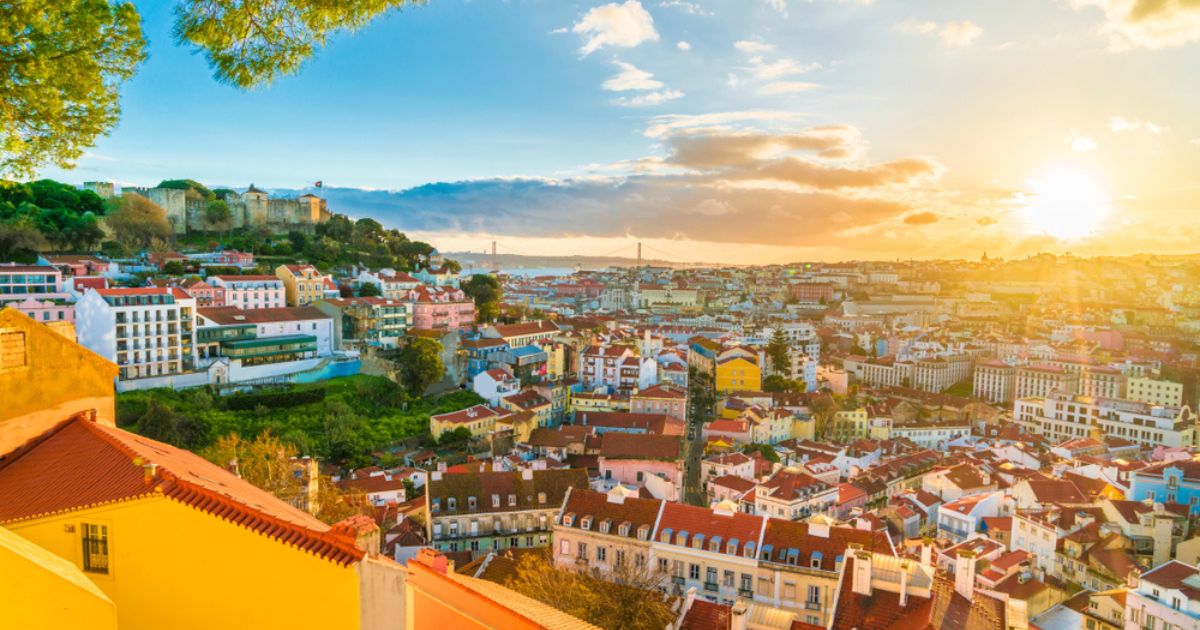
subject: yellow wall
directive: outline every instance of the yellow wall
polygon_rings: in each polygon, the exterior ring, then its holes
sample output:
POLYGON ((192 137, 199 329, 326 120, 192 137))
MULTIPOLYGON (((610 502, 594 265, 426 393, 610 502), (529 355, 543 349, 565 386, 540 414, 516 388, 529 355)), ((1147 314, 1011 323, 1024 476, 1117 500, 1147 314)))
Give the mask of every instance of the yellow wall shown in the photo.
POLYGON ((761 371, 755 362, 739 357, 719 363, 716 367, 716 389, 720 392, 727 392, 741 390, 759 391, 761 387, 761 371))
POLYGON ((85 348, 64 338, 50 329, 12 308, 0 309, 0 332, 16 332, 24 335, 26 365, 0 371, 0 455, 7 452, 78 412, 96 409, 100 421, 110 425, 115 423, 114 398, 114 382, 118 371, 116 365, 85 348))
POLYGON ((834 434, 844 439, 864 439, 868 437, 869 430, 868 423, 868 415, 865 409, 845 410, 836 412, 832 421, 832 426, 834 434))
POLYGON ((75 565, 0 527, 0 591, 3 595, 3 603, 0 607, 0 627, 16 629, 51 628, 57 630, 117 630, 117 612, 113 603, 75 565))
POLYGON ((296 628, 359 629, 360 603, 355 565, 343 566, 169 499, 151 497, 8 526, 15 533, 81 567, 81 524, 85 522, 108 525, 111 574, 86 574, 116 605, 121 630, 162 629, 182 630, 296 628))
POLYGON ((443 433, 453 430, 461 426, 466 427, 471 430, 472 437, 480 437, 491 433, 495 427, 495 416, 488 416, 490 417, 480 419, 467 424, 458 424, 446 422, 442 422, 432 417, 430 419, 430 430, 431 436, 435 439, 439 439, 443 433))

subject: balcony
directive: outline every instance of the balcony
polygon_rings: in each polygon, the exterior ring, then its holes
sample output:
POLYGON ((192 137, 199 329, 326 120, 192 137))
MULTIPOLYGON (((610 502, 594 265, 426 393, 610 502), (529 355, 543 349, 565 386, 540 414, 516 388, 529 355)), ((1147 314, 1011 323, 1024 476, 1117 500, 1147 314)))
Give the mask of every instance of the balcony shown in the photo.
POLYGON ((704 589, 709 591, 716 592, 719 590, 719 585, 715 582, 707 582, 707 580, 704 584, 704 589))
POLYGON ((738 588, 738 596, 746 598, 753 598, 753 593, 752 589, 738 588))
POLYGON ((808 610, 817 611, 821 609, 821 606, 819 602, 809 601, 805 601, 805 609, 808 610))
POLYGON ((680 576, 671 576, 671 582, 676 585, 683 586, 686 581, 684 577, 680 576))

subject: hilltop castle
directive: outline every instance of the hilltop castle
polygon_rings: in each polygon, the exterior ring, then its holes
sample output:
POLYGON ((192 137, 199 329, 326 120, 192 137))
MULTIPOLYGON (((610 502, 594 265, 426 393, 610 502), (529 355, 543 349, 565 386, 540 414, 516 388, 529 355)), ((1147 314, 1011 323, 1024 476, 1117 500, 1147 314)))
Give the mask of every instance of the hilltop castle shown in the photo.
MULTIPOLYGON (((276 233, 285 233, 291 230, 311 231, 315 225, 328 220, 331 216, 324 199, 311 194, 306 194, 294 199, 271 198, 268 193, 252 185, 243 193, 226 193, 222 199, 228 204, 232 217, 233 229, 262 226, 276 233)), ((176 234, 211 229, 205 223, 205 216, 208 200, 191 191, 171 188, 125 187, 121 192, 134 192, 147 198, 163 208, 176 234)), ((92 191, 105 198, 116 196, 114 185, 110 182, 84 182, 84 188, 92 191)))

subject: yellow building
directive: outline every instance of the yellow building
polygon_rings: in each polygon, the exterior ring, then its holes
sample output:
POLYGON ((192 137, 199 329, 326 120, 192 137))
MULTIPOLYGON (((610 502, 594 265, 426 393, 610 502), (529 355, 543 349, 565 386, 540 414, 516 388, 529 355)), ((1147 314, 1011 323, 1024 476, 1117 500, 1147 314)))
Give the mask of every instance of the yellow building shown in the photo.
POLYGON ((443 414, 434 415, 430 417, 430 434, 435 439, 439 439, 443 433, 454 430, 461 427, 469 430, 472 437, 483 437, 495 430, 496 421, 500 418, 502 414, 489 406, 480 404, 464 409, 443 414))
POLYGON ((0 623, 7 628, 52 628, 56 630, 117 630, 117 614, 115 605, 83 572, 72 563, 37 546, 0 526, 0 592, 4 592, 4 604, 0 612, 0 623))
POLYGON ((66 417, 85 410, 95 410, 99 422, 115 424, 114 381, 119 370, 116 365, 13 308, 0 309, 0 454, 5 453, 28 440, 43 433, 66 417))
POLYGON ((327 283, 327 277, 311 265, 280 265, 275 271, 275 275, 282 280, 285 290, 285 298, 288 306, 299 306, 315 304, 325 298, 325 293, 332 283, 327 283))
POLYGON ((568 409, 572 413, 601 412, 618 412, 630 410, 630 402, 628 398, 609 394, 586 392, 574 392, 569 395, 568 409))
POLYGON ((848 442, 867 438, 869 434, 868 419, 868 414, 865 408, 837 411, 831 421, 831 433, 835 440, 848 442))
MULTIPOLYGON (((404 616, 404 567, 377 555, 378 529, 370 519, 357 516, 332 527, 194 454, 98 422, 80 413, 6 456, 0 470, 0 524, 31 543, 77 566, 114 603, 121 630, 244 628, 370 629, 391 627, 404 616)), ((56 602, 46 599, 40 604, 51 607, 56 602)))
POLYGON ((726 393, 739 390, 761 391, 761 371, 756 359, 740 355, 733 355, 717 361, 715 386, 718 392, 726 393))
POLYGON ((527 412, 534 415, 537 427, 545 427, 551 425, 552 411, 552 403, 534 389, 529 389, 500 399, 500 405, 503 409, 513 413, 527 412))

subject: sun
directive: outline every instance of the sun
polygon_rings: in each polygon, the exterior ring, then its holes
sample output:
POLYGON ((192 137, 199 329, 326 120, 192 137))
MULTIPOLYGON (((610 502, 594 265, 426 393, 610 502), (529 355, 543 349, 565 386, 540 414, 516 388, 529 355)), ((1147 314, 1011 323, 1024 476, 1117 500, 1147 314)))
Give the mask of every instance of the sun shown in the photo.
POLYGON ((1086 170, 1069 168, 1052 171, 1041 177, 1030 181, 1030 193, 1019 196, 1020 214, 1031 233, 1051 236, 1058 239, 1067 240, 1082 238, 1098 231, 1110 212, 1109 201, 1102 186, 1094 176, 1086 170))

